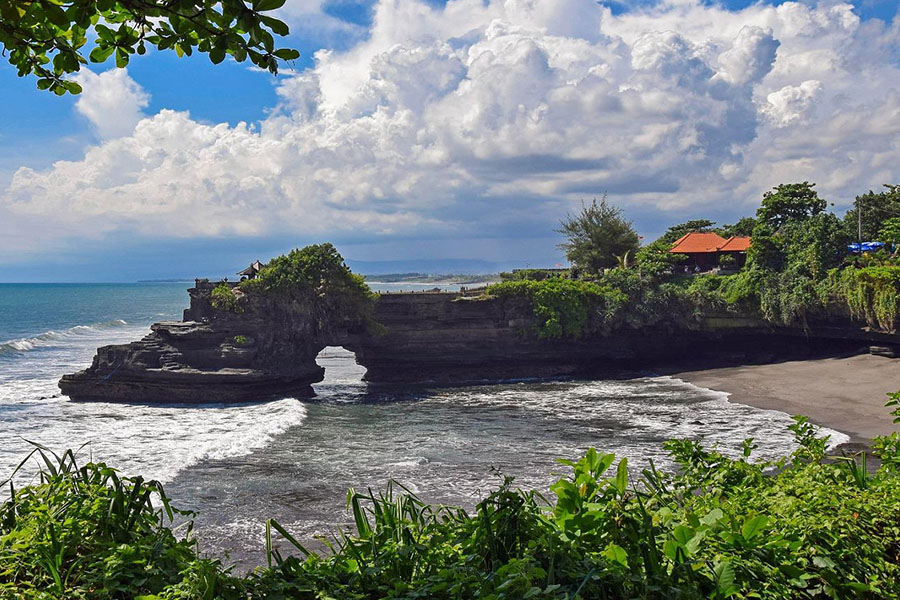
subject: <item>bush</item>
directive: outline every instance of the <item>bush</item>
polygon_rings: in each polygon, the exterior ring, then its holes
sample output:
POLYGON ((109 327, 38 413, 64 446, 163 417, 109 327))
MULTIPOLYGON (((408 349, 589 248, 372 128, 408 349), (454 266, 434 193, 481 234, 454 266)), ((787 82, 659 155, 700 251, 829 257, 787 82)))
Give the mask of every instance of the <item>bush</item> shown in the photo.
POLYGON ((900 267, 892 266, 877 266, 857 269, 851 268, 831 271, 826 289, 832 301, 845 302, 855 318, 864 319, 871 327, 877 327, 886 332, 896 332, 900 310, 900 267))
POLYGON ((726 253, 719 256, 718 263, 721 268, 726 269, 732 269, 737 268, 738 262, 736 257, 732 254, 726 253))
POLYGON ((586 281, 554 278, 541 281, 526 280, 501 282, 487 287, 485 291, 487 295, 502 298, 518 298, 529 302, 537 321, 537 336, 541 338, 576 338, 601 326, 624 300, 624 296, 610 288, 586 281))
POLYGON ((251 298, 259 298, 289 312, 299 310, 310 313, 316 318, 317 325, 320 330, 336 325, 365 324, 374 330, 378 326, 370 319, 376 296, 365 283, 363 277, 352 272, 332 244, 324 243, 293 250, 289 253, 273 259, 260 271, 256 278, 240 282, 240 290, 251 298))
POLYGON ((0 597, 35 599, 130 599, 143 594, 158 594, 183 584, 189 573, 204 571, 215 574, 223 591, 229 587, 229 578, 219 562, 198 558, 195 545, 187 536, 178 539, 172 528, 173 517, 191 514, 172 509, 160 483, 138 477, 122 477, 113 469, 101 463, 92 463, 79 467, 71 450, 58 457, 40 446, 36 451, 47 467, 41 471, 39 483, 16 491, 10 483, 11 497, 0 506, 0 597), (159 506, 152 505, 155 497, 159 506))
POLYGON ((210 300, 211 304, 215 309, 226 312, 238 313, 243 312, 244 307, 233 290, 232 286, 227 283, 221 283, 211 291, 210 300))
POLYGON ((501 281, 519 281, 523 280, 540 281, 552 278, 561 278, 566 277, 568 273, 563 273, 546 269, 520 269, 513 272, 503 272, 499 273, 501 281))

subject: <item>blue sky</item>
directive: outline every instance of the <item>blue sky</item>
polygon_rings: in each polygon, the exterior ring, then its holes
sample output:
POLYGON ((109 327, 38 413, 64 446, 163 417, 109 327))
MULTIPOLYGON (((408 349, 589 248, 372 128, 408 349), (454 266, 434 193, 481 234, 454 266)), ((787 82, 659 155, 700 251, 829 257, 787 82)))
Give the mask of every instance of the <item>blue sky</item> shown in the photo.
MULTIPOLYGON (((853 23, 836 2, 804 3, 799 10, 766 13, 763 2, 607 2, 604 8, 583 0, 547 1, 543 7, 514 10, 486 1, 463 17, 441 2, 388 0, 373 2, 288 0, 289 45, 300 49, 303 57, 277 77, 230 61, 213 67, 203 55, 179 59, 171 53, 153 53, 133 61, 124 77, 101 76, 91 96, 61 98, 36 90, 33 79, 20 79, 7 63, 0 64, 0 89, 7 117, 0 124, 0 281, 53 280, 128 280, 228 273, 244 263, 311 242, 331 239, 363 270, 379 270, 378 261, 439 268, 449 259, 471 260, 472 269, 557 263, 555 223, 582 200, 607 192, 649 238, 679 219, 707 216, 725 222, 750 213, 761 192, 784 179, 813 179, 839 210, 859 191, 900 180, 897 144, 881 138, 885 128, 855 129, 852 144, 846 138, 848 115, 892 114, 899 93, 896 0, 859 0, 852 5, 853 23), (208 172, 216 148, 227 148, 222 175, 197 181, 192 170, 208 172), (171 150, 174 128, 196 143, 171 150), (877 85, 882 101, 852 90, 877 85), (843 176, 835 176, 834 160, 853 163, 843 176), (157 138, 165 158, 147 158, 157 138), (155 192, 168 184, 185 197, 155 192), (810 141, 810 127, 823 132, 822 140, 810 141), (579 101, 569 96, 577 79, 579 101)), ((103 74, 111 65, 91 65, 103 74)))

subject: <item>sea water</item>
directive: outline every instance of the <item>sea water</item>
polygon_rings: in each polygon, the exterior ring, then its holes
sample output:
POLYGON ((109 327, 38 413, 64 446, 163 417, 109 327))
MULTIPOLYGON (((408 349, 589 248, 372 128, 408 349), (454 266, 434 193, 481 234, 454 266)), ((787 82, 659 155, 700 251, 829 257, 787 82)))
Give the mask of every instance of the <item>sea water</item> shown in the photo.
MULTIPOLYGON (((760 459, 775 458, 793 449, 789 415, 728 402, 726 394, 693 386, 674 378, 646 376, 620 380, 521 381, 451 388, 371 388, 362 381, 364 370, 344 348, 326 348, 317 359, 326 370, 326 380, 315 386, 316 398, 224 405, 79 403, 60 396, 56 383, 62 374, 88 367, 98 345, 128 342, 148 334, 151 322, 178 319, 187 304, 186 283, 0 285, 0 480, 7 477, 37 442, 58 452, 78 448, 81 461, 102 460, 129 474, 161 480, 176 506, 197 511, 196 529, 203 552, 249 566, 263 561, 265 518, 275 518, 306 542, 350 524, 343 502, 347 488, 379 488, 394 478, 428 501, 470 507, 509 474, 520 487, 543 490, 565 470, 555 458, 576 458, 591 446, 627 458, 634 471, 653 462, 662 468, 672 467, 660 444, 667 439, 689 437, 737 455, 743 439, 753 437, 759 446, 754 455, 760 459)), ((24 466, 18 480, 28 482, 37 464, 24 466)), ((835 444, 849 439, 839 432, 829 432, 835 444)), ((409 285, 401 289, 434 288, 409 285)))

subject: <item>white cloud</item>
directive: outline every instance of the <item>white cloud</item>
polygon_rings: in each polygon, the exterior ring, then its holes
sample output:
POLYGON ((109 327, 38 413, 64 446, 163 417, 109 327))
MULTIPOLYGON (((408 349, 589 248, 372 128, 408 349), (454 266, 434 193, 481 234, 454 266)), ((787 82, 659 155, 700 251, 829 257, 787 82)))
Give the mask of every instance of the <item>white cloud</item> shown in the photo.
MULTIPOLYGON (((286 231, 317 236, 442 235, 544 234, 572 202, 608 190, 616 203, 734 215, 751 212, 764 190, 782 181, 813 180, 830 200, 845 205, 860 191, 900 179, 900 23, 860 22, 847 5, 786 3, 776 7, 757 4, 736 12, 690 0, 671 0, 645 10, 617 15, 589 0, 451 0, 443 9, 415 0, 381 0, 367 38, 346 52, 319 51, 314 68, 280 83, 281 106, 257 127, 201 124, 185 113, 163 111, 134 125, 145 97, 121 75, 99 75, 124 81, 134 109, 104 136, 128 135, 90 147, 82 161, 57 163, 45 172, 21 168, 3 198, 9 210, 102 231, 120 230, 180 236, 255 235, 286 231)), ((94 121, 103 127, 101 103, 84 96, 94 121)))
POLYGON ((113 69, 97 74, 87 69, 81 70, 75 78, 84 89, 75 104, 76 110, 89 120, 101 139, 109 139, 129 135, 134 131, 135 125, 145 116, 142 110, 148 106, 150 98, 143 88, 128 75, 127 69, 113 69))

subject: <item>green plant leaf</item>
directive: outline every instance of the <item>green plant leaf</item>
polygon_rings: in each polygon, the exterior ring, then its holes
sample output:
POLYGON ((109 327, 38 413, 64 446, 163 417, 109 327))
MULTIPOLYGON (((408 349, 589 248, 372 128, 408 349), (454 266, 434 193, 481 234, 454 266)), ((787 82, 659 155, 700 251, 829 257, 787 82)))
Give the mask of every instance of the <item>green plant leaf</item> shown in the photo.
POLYGON ((743 538, 749 541, 753 538, 764 528, 768 521, 768 518, 764 515, 755 515, 757 516, 748 515, 745 519, 741 529, 741 534, 743 538))

